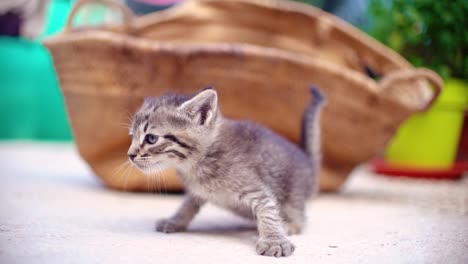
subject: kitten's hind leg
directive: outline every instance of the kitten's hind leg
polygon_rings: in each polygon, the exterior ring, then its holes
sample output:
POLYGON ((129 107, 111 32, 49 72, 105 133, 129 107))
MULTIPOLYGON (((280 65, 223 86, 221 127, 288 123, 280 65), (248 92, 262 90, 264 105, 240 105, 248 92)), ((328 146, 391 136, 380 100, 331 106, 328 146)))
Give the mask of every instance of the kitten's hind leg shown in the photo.
POLYGON ((206 202, 190 194, 186 194, 185 198, 181 206, 173 216, 169 218, 159 220, 156 224, 156 231, 160 232, 169 233, 180 232, 186 230, 187 226, 199 211, 201 206, 206 202))

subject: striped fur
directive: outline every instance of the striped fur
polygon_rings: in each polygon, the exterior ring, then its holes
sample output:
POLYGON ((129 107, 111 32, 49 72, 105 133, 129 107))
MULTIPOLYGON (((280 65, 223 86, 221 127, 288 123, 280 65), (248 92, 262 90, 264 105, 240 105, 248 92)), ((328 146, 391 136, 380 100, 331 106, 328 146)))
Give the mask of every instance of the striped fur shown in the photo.
POLYGON ((185 230, 192 219, 206 202, 210 202, 256 221, 259 233, 256 249, 259 254, 270 256, 289 256, 294 252, 294 246, 285 235, 300 233, 303 227, 305 202, 316 189, 316 179, 320 166, 320 154, 319 115, 325 99, 317 88, 311 88, 313 100, 303 115, 303 145, 304 151, 268 129, 252 122, 230 120, 223 117, 218 108, 216 91, 212 89, 204 90, 192 97, 177 95, 167 95, 157 98, 147 99, 136 115, 130 132, 132 136, 132 144, 129 149, 129 156, 137 167, 147 172, 151 172, 160 167, 171 167, 176 168, 187 190, 186 197, 182 205, 172 217, 157 222, 157 231, 169 233, 185 230), (158 139, 154 144, 144 139, 148 134, 155 135, 150 139, 158 139))

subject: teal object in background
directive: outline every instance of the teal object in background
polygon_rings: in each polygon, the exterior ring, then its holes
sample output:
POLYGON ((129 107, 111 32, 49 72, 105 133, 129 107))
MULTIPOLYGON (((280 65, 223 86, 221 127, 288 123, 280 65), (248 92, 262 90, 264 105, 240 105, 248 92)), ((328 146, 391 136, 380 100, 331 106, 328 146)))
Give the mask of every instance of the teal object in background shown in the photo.
MULTIPOLYGON (((72 138, 65 111, 63 99, 49 52, 43 47, 39 40, 33 41, 19 38, 5 37, 0 37, 0 139, 28 139, 51 140, 71 140, 72 138)), ((52 0, 49 6, 47 23, 44 36, 51 35, 62 29, 70 10, 71 3, 67 0, 52 0)))

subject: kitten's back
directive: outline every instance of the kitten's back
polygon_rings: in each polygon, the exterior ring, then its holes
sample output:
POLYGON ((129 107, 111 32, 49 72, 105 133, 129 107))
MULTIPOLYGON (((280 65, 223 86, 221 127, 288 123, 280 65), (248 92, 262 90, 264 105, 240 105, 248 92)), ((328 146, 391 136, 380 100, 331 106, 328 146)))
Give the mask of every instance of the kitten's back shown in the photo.
POLYGON ((280 201, 288 197, 291 192, 301 193, 305 196, 310 195, 314 188, 314 174, 313 165, 310 159, 299 147, 265 127, 251 121, 236 121, 225 119, 221 128, 218 137, 207 156, 211 156, 215 153, 221 159, 216 162, 221 162, 222 166, 225 170, 234 170, 237 175, 243 175, 242 171, 248 172, 253 170, 265 186, 268 186, 275 194, 280 201))

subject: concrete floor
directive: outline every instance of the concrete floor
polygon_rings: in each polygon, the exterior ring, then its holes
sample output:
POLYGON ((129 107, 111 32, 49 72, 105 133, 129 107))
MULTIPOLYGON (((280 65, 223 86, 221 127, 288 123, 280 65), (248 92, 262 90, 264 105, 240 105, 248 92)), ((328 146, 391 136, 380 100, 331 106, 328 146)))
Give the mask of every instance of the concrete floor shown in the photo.
POLYGON ((71 145, 38 143, 2 143, 0 149, 0 263, 231 263, 468 263, 468 178, 455 182, 418 181, 405 179, 396 179, 372 175, 365 166, 357 170, 340 195, 322 195, 308 204, 308 226, 304 234, 290 237, 297 247, 294 256, 279 259, 256 256, 254 248, 256 233, 251 223, 213 206, 205 207, 186 233, 164 234, 154 232, 153 227, 156 219, 170 215, 181 201, 181 195, 149 194, 139 194, 110 191, 102 186, 80 159, 71 145))

